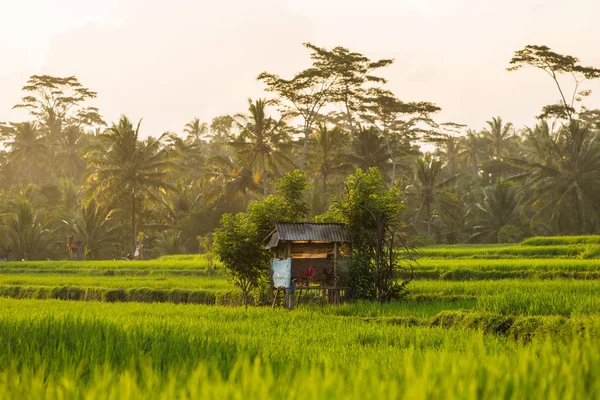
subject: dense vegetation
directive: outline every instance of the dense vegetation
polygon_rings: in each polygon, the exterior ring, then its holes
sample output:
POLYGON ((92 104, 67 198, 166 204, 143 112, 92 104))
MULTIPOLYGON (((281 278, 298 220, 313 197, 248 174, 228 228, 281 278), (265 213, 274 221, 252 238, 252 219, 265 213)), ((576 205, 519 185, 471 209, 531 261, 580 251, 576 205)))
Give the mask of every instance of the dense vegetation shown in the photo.
POLYGON ((591 93, 583 87, 585 80, 599 78, 600 70, 581 65, 575 57, 560 55, 543 46, 526 46, 510 60, 510 71, 529 65, 546 71, 559 87, 560 102, 543 108, 536 127, 516 127, 499 117, 492 118, 481 128, 437 121, 438 106, 426 101, 401 100, 388 90, 379 72, 394 60, 375 60, 341 47, 327 49, 308 44, 312 66, 286 79, 267 71, 258 76, 270 95, 269 99, 250 100, 246 112, 215 117, 210 123, 192 119, 178 132, 155 133, 152 127, 126 117, 107 124, 93 104, 96 94, 73 77, 33 76, 23 88, 23 100, 14 106, 29 111, 30 121, 1 123, 0 180, 0 254, 12 260, 66 259, 77 256, 66 251, 70 236, 84 259, 134 258, 135 248, 143 243, 145 257, 198 252, 225 213, 244 212, 253 201, 275 193, 275 182, 284 172, 302 169, 310 181, 308 218, 328 210, 331 196, 343 194, 345 178, 359 168, 377 167, 390 187, 397 188, 405 199, 404 230, 423 244, 469 242, 479 243, 516 242, 533 235, 600 233, 598 183, 600 179, 599 111, 585 109, 581 102, 591 93), (559 78, 564 74, 575 77, 576 86, 571 99, 564 94, 571 91, 559 78))

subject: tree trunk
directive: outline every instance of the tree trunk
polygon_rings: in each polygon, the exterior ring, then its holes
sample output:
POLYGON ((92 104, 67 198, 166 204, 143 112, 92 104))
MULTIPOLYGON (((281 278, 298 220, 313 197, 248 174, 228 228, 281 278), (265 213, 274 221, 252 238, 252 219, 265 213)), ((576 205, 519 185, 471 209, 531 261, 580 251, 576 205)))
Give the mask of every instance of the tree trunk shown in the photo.
POLYGON ((132 256, 135 254, 137 238, 135 237, 137 236, 136 231, 136 215, 135 217, 136 209, 136 196, 135 191, 136 190, 132 189, 132 216, 131 214, 132 220, 132 243, 133 247, 132 252, 132 256))
POLYGON ((305 169, 308 146, 310 131, 310 127, 308 122, 305 122, 304 131, 304 135, 305 135, 304 139, 303 152, 301 164, 301 170, 304 171, 305 169))
POLYGON ((428 215, 427 224, 427 237, 430 238, 431 224, 431 214, 430 207, 428 204, 427 209, 427 217, 428 215))
POLYGON ((263 186, 264 198, 268 197, 267 196, 267 175, 265 157, 264 152, 262 155, 262 159, 263 177, 263 186))
POLYGON ((352 117, 349 104, 349 99, 347 94, 348 92, 348 85, 346 84, 345 104, 346 110, 346 114, 353 140, 354 139, 356 139, 357 135, 356 136, 356 132, 352 119, 352 117))

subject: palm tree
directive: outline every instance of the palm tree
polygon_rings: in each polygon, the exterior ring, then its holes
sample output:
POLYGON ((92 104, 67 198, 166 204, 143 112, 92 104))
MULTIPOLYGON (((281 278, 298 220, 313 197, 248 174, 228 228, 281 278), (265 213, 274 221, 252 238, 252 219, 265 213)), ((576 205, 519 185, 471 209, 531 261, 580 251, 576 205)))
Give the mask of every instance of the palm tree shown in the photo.
POLYGON ((169 229, 160 232, 153 241, 152 246, 152 250, 154 255, 159 256, 175 254, 184 254, 186 251, 186 247, 184 241, 182 237, 182 232, 178 230, 174 229, 169 229))
POLYGON ((459 140, 457 137, 447 134, 443 134, 440 138, 436 140, 437 147, 437 153, 441 159, 445 161, 447 168, 447 175, 454 176, 456 173, 459 155, 459 140))
POLYGON ((74 234, 79 241, 80 239, 85 250, 84 251, 85 258, 94 260, 113 257, 116 252, 115 250, 119 242, 119 233, 118 226, 111 217, 114 211, 111 208, 101 205, 93 199, 81 207, 79 216, 75 220, 69 221, 63 221, 74 234))
POLYGON ((391 157, 384 137, 380 135, 376 128, 367 128, 361 127, 357 133, 355 138, 352 143, 351 152, 346 157, 347 161, 356 167, 365 170, 371 167, 377 167, 385 176, 391 165, 391 157))
POLYGON ((508 182, 504 181, 498 181, 495 185, 485 190, 485 196, 483 204, 478 204, 477 208, 481 217, 478 225, 474 226, 475 234, 471 236, 470 241, 480 241, 486 243, 493 243, 497 242, 498 233, 504 225, 516 225, 519 221, 519 204, 514 187, 508 182))
POLYGON ((79 183, 85 173, 86 166, 82 154, 84 149, 87 145, 87 140, 88 136, 77 126, 69 126, 58 139, 56 153, 54 158, 55 166, 60 176, 72 179, 79 183))
POLYGON ((528 172, 521 176, 527 179, 521 189, 521 194, 533 207, 536 212, 534 220, 548 215, 551 224, 558 225, 560 231, 571 233, 587 233, 596 231, 600 222, 598 211, 598 199, 600 195, 599 185, 600 179, 600 147, 599 136, 592 133, 587 126, 578 121, 574 120, 561 129, 560 137, 549 148, 550 153, 544 162, 532 162, 525 160, 512 160, 528 172), (566 229, 560 229, 560 225, 570 227, 566 229))
POLYGON ((523 157, 531 162, 539 162, 543 164, 547 162, 549 157, 551 157, 555 149, 559 136, 560 131, 556 132, 554 123, 551 124, 546 121, 540 121, 533 129, 528 127, 524 130, 523 151, 523 157))
POLYGON ((294 163, 285 151, 290 149, 289 136, 284 122, 285 116, 278 121, 266 115, 267 100, 260 99, 253 103, 251 99, 248 99, 249 107, 249 115, 239 114, 234 116, 234 122, 240 130, 240 135, 229 144, 238 152, 241 163, 260 176, 263 184, 263 196, 267 197, 267 175, 279 176, 279 166, 285 166, 289 168, 296 168, 294 163))
POLYGON ((27 172, 27 175, 30 182, 36 182, 36 170, 40 165, 42 160, 46 158, 48 154, 48 149, 45 137, 41 133, 36 123, 32 122, 25 122, 23 123, 14 124, 9 134, 10 139, 6 143, 9 149, 8 160, 12 163, 23 166, 27 172))
POLYGON ((318 174, 321 178, 323 187, 323 195, 327 197, 328 189, 328 179, 334 172, 340 168, 340 164, 339 160, 341 151, 346 137, 343 131, 337 126, 332 129, 328 128, 326 123, 320 122, 311 137, 311 148, 314 149, 312 163, 318 174))
POLYGON ((184 131, 187 135, 186 141, 193 143, 198 143, 202 142, 204 138, 209 132, 209 127, 207 123, 201 123, 198 117, 194 119, 186 124, 184 128, 184 131))
POLYGON ((251 199, 255 198, 260 195, 263 189, 257 182, 251 169, 240 162, 230 157, 222 156, 216 156, 209 159, 209 163, 212 167, 212 172, 209 173, 209 182, 212 188, 207 191, 206 200, 213 201, 217 199, 224 199, 227 204, 232 204, 241 203, 243 211, 245 210, 251 199))
POLYGON ((483 130, 483 139, 489 146, 493 158, 500 159, 505 153, 509 149, 510 145, 515 139, 513 127, 512 123, 508 123, 504 124, 501 117, 493 118, 491 121, 486 121, 488 127, 483 130))
POLYGON ((431 226, 433 216, 437 214, 443 219, 458 220, 460 217, 461 208, 460 199, 454 194, 449 191, 450 187, 456 183, 459 176, 458 174, 447 179, 443 179, 444 164, 439 160, 427 154, 424 158, 417 159, 414 183, 406 188, 406 193, 412 201, 415 210, 412 217, 415 224, 425 220, 427 228, 427 236, 431 237, 431 226))
POLYGON ((37 260, 42 259, 46 256, 49 243, 49 231, 30 202, 25 200, 22 200, 15 203, 11 204, 9 212, 3 215, 7 220, 6 224, 7 228, 8 243, 10 247, 12 259, 21 260, 37 260))
POLYGON ((458 157, 464 160, 465 164, 465 167, 470 166, 472 169, 472 176, 475 177, 479 174, 480 156, 482 152, 482 139, 476 131, 472 130, 468 130, 466 136, 459 138, 459 147, 463 149, 459 151, 458 157))
POLYGON ((136 207, 141 200, 141 196, 145 195, 151 201, 161 202, 158 192, 166 190, 174 190, 173 186, 167 182, 168 172, 177 166, 169 159, 166 149, 161 146, 166 134, 161 135, 158 139, 151 137, 142 142, 139 138, 140 120, 135 129, 127 117, 122 116, 118 124, 113 123, 101 137, 102 146, 98 147, 97 151, 90 163, 92 169, 88 174, 88 179, 91 183, 90 193, 98 193, 101 197, 123 199, 129 196, 131 203, 131 229, 132 251, 135 251, 137 234, 136 207))
POLYGON ((199 141, 184 140, 174 133, 168 131, 166 135, 169 145, 168 150, 171 155, 171 158, 179 163, 179 171, 191 176, 194 180, 204 176, 205 158, 199 141))

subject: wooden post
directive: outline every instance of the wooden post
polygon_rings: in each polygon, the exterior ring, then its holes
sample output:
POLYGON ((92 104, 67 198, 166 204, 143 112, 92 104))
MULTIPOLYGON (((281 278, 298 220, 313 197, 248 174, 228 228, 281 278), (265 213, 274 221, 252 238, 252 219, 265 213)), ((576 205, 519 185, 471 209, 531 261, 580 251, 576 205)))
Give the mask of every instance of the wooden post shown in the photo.
POLYGON ((294 307, 294 294, 292 290, 288 288, 286 288, 285 291, 285 300, 284 302, 287 309, 292 310, 294 307))
MULTIPOLYGON (((337 259, 338 247, 338 243, 336 242, 334 242, 334 259, 333 263, 334 271, 334 279, 336 279, 338 275, 337 274, 337 259)), ((335 286, 335 281, 334 284, 335 286)))

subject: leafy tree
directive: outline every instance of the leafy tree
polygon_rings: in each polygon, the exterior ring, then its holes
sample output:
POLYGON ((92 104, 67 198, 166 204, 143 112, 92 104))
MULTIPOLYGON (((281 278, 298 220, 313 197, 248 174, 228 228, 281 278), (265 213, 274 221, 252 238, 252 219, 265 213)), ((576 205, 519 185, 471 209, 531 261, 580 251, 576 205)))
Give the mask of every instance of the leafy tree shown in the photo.
POLYGON ((447 173, 449 176, 453 176, 457 174, 458 161, 460 152, 459 149, 459 141, 457 137, 451 135, 445 134, 438 140, 436 142, 438 146, 436 152, 438 156, 446 161, 447 173))
MULTIPOLYGON (((413 152, 412 145, 421 135, 428 136, 428 131, 424 128, 436 125, 430 118, 431 114, 437 112, 441 109, 430 102, 414 102, 406 103, 398 99, 392 92, 379 88, 372 88, 364 93, 360 110, 361 117, 367 121, 379 131, 384 140, 392 164, 391 185, 395 184, 397 160, 399 156, 413 152)), ((358 134, 353 131, 355 140, 358 134)))
POLYGON ((410 247, 399 230, 403 227, 404 205, 403 198, 397 185, 388 189, 378 168, 370 168, 366 171, 359 169, 346 180, 347 190, 343 195, 333 197, 330 210, 319 219, 346 223, 352 236, 353 248, 353 257, 348 276, 349 291, 348 295, 352 298, 385 301, 395 299, 403 295, 408 281, 399 282, 397 274, 402 268, 402 263, 398 254, 398 248, 409 251, 410 247))
POLYGON ((375 71, 390 65, 395 61, 391 59, 382 59, 373 61, 361 53, 353 52, 346 48, 338 46, 330 50, 307 43, 305 46, 312 50, 313 65, 320 70, 328 71, 336 77, 335 82, 331 89, 331 102, 340 104, 343 108, 350 131, 354 138, 357 133, 355 117, 363 107, 364 100, 367 95, 366 85, 381 84, 387 83, 384 78, 374 75, 375 71))
POLYGON ((309 187, 308 180, 304 172, 298 170, 294 170, 283 175, 277 185, 277 193, 269 196, 261 202, 254 202, 249 205, 248 210, 249 217, 256 225, 261 234, 260 241, 268 235, 274 227, 275 222, 300 222, 304 221, 310 210, 309 206, 306 200, 309 187))
POLYGON ((594 67, 581 65, 578 58, 568 55, 564 55, 554 52, 547 46, 527 45, 523 49, 516 51, 513 57, 510 61, 511 67, 508 68, 509 71, 515 71, 529 66, 540 69, 549 75, 556 85, 560 95, 560 100, 557 104, 545 106, 539 118, 556 117, 564 119, 572 120, 576 113, 575 104, 591 94, 591 90, 579 90, 583 81, 600 78, 600 69, 594 67), (563 74, 570 75, 574 82, 574 87, 571 95, 569 96, 561 84, 558 77, 563 74))
POLYGON ((189 137, 185 140, 174 133, 168 132, 165 137, 168 142, 169 146, 167 150, 169 152, 171 159, 178 161, 179 167, 179 172, 183 172, 194 179, 200 179, 206 172, 206 162, 202 142, 189 137))
POLYGON ((250 291, 257 287, 261 278, 268 272, 270 253, 264 249, 264 245, 261 240, 257 240, 260 235, 256 224, 244 213, 234 214, 223 214, 221 221, 221 227, 214 231, 214 251, 221 261, 234 285, 241 289, 244 306, 248 307, 250 291))
POLYGON ((210 126, 211 140, 213 140, 220 143, 224 143, 231 140, 232 133, 233 127, 233 118, 228 115, 214 117, 210 126))
POLYGON ((45 127, 51 137, 58 138, 64 127, 73 125, 82 127, 87 126, 91 127, 105 124, 97 108, 85 105, 87 101, 96 98, 97 93, 83 87, 76 77, 56 77, 48 75, 32 75, 22 89, 26 93, 21 102, 13 107, 25 109, 45 127))
POLYGON ((182 232, 176 229, 169 229, 159 232, 154 238, 152 242, 152 249, 151 251, 154 256, 159 256, 177 254, 184 254, 186 251, 186 247, 182 233, 182 232))
MULTIPOLYGON (((288 80, 274 74, 266 72, 262 73, 256 78, 266 84, 266 90, 277 94, 281 100, 285 100, 287 112, 302 118, 303 122, 304 143, 301 164, 301 168, 304 170, 308 154, 308 148, 309 140, 315 121, 318 117, 321 109, 329 100, 331 96, 331 91, 338 77, 334 71, 320 64, 317 51, 310 54, 314 61, 313 66, 300 72, 288 80)), ((303 46, 314 50, 312 45, 307 43, 303 46)))

